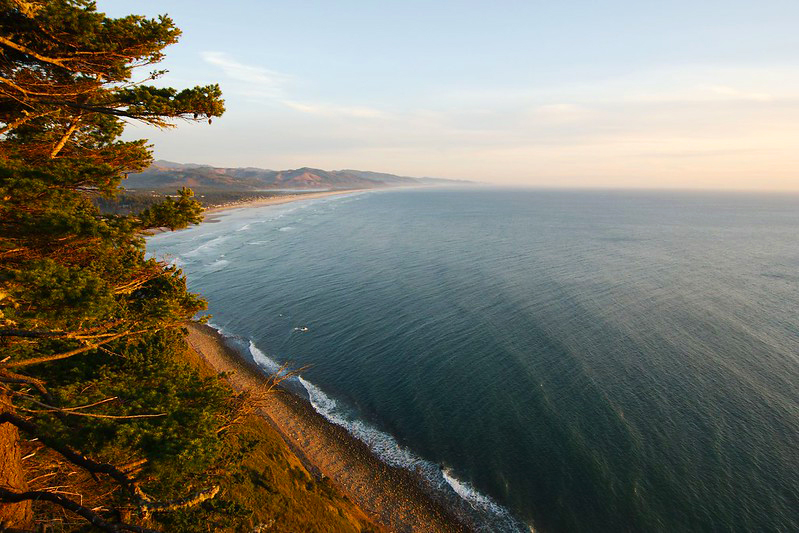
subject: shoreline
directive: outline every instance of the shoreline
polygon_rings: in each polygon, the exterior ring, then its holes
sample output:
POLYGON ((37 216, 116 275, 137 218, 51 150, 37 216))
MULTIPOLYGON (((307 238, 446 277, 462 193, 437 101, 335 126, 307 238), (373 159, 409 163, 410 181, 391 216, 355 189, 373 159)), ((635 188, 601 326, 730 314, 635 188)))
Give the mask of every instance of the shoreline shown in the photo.
POLYGON ((256 412, 274 427, 299 459, 316 475, 327 477, 363 511, 379 524, 393 531, 436 532, 458 532, 467 530, 448 510, 434 500, 424 491, 422 480, 409 471, 388 465, 377 458, 366 445, 341 428, 322 417, 307 400, 279 387, 265 395, 266 377, 262 370, 251 360, 228 345, 223 335, 211 326, 189 323, 187 340, 192 349, 217 372, 230 373, 226 378, 234 390, 251 390, 257 400, 256 412))
MULTIPOLYGON (((301 192, 288 194, 237 202, 206 208, 203 213, 206 216, 211 215, 212 216, 233 209, 259 207, 270 205, 277 205, 307 199, 319 198, 336 195, 366 191, 372 189, 347 189, 345 190, 337 190, 318 192, 301 193, 301 192)), ((202 222, 212 222, 212 220, 205 220, 202 222)))
MULTIPOLYGON (((368 191, 373 189, 348 189, 346 190, 340 190, 306 193, 294 193, 238 202, 205 208, 203 211, 203 219, 199 224, 219 222, 217 216, 229 210, 259 207, 284 204, 302 200, 320 198, 330 196, 368 191)), ((151 228, 143 231, 142 236, 149 237, 172 231, 181 231, 188 228, 173 230, 163 227, 158 228, 151 228)), ((189 228, 196 225, 190 225, 189 228)))

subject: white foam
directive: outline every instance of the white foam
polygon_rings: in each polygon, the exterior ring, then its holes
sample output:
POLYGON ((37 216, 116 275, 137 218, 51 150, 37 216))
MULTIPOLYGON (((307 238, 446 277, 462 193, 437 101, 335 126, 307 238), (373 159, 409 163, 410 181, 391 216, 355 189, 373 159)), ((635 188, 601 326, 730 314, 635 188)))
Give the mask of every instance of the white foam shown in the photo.
POLYGON ((251 228, 251 224, 249 223, 241 227, 236 230, 237 231, 245 231, 251 228))
POLYGON ((207 325, 210 327, 216 330, 220 335, 225 336, 226 336, 225 332, 222 327, 215 324, 208 320, 207 325))
MULTIPOLYGON (((260 350, 252 340, 248 340, 248 349, 255 363, 266 370, 271 373, 277 373, 281 368, 280 364, 266 355, 262 350, 260 350)), ((228 335, 223 328, 210 321, 206 323, 224 337, 237 337, 234 335, 228 335)))
POLYGON ((290 226, 287 226, 279 228, 279 231, 283 232, 287 231, 291 231, 294 230, 294 227, 290 226))
POLYGON ((210 240, 190 251, 183 254, 184 257, 193 257, 207 251, 217 245, 227 241, 229 237, 225 235, 223 235, 210 240))
POLYGON ((490 498, 480 493, 472 486, 467 482, 459 480, 446 468, 442 470, 443 477, 455 492, 474 507, 489 510, 494 510, 498 505, 493 502, 490 498))
POLYGON ((421 474, 435 485, 446 483, 453 491, 473 509, 481 514, 493 516, 492 522, 499 526, 499 531, 522 531, 528 528, 533 531, 532 526, 523 526, 513 518, 509 511, 493 500, 480 492, 468 483, 457 479, 446 469, 441 470, 437 465, 418 456, 398 443, 395 438, 347 414, 341 407, 337 401, 326 394, 318 387, 299 376, 298 380, 308 393, 310 402, 314 409, 329 421, 346 429, 351 435, 365 443, 378 458, 389 465, 406 469, 421 474))
POLYGON ((214 271, 220 270, 227 266, 229 263, 229 261, 224 259, 219 259, 209 265, 208 264, 208 269, 214 271))
POLYGON ((249 344, 249 351, 252 356, 254 361, 260 366, 272 373, 278 372, 280 370, 280 366, 277 362, 270 358, 256 346, 254 342, 250 339, 249 344))
POLYGON ((344 428, 352 435, 363 442, 382 460, 390 465, 410 470, 414 470, 418 466, 429 466, 429 463, 417 456, 407 449, 403 447, 390 435, 370 426, 363 421, 352 418, 340 409, 338 403, 313 384, 299 376, 299 381, 308 393, 310 401, 315 410, 331 422, 344 428))
MULTIPOLYGON (((503 530, 510 531, 518 531, 522 524, 518 523, 512 516, 509 511, 488 496, 481 493, 468 482, 457 479, 449 469, 443 468, 441 473, 444 479, 451 488, 465 501, 475 510, 492 515, 500 520, 503 525, 503 530)), ((534 527, 526 523, 526 528, 531 532, 535 531, 534 527)))

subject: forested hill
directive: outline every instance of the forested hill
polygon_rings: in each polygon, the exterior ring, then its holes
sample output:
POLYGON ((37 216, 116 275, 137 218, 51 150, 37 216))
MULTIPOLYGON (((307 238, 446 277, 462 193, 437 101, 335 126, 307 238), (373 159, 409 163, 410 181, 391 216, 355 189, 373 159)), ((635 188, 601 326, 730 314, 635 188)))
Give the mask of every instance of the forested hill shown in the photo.
POLYGON ((191 164, 182 164, 159 160, 155 162, 142 173, 130 174, 123 184, 127 189, 173 190, 186 186, 198 191, 208 190, 225 191, 258 191, 280 189, 308 190, 313 189, 355 189, 440 184, 464 184, 469 182, 428 178, 416 178, 376 172, 353 170, 343 170, 329 171, 311 168, 303 168, 291 170, 271 170, 247 167, 243 168, 221 168, 191 164))

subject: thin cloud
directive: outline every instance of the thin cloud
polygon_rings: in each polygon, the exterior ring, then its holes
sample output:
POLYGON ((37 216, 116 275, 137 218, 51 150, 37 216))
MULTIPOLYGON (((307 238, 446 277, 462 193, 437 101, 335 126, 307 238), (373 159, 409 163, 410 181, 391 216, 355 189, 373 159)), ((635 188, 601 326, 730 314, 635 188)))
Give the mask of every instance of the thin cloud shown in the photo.
POLYGON ((277 98, 283 95, 285 86, 291 77, 287 75, 258 66, 241 63, 224 52, 212 51, 206 51, 201 54, 203 60, 212 65, 221 68, 225 75, 235 81, 242 82, 248 86, 246 92, 263 96, 269 96, 277 98))
POLYGON ((769 94, 759 92, 743 91, 733 87, 716 85, 707 88, 709 91, 723 99, 742 100, 765 102, 772 101, 773 97, 769 94))
POLYGON ((387 113, 377 109, 360 106, 344 106, 313 102, 304 102, 288 98, 286 87, 293 78, 289 75, 254 65, 249 65, 238 61, 226 53, 217 51, 206 51, 201 54, 203 60, 209 64, 221 69, 229 79, 239 83, 234 92, 252 100, 271 100, 300 113, 322 117, 341 117, 371 119, 382 119, 390 117, 387 113))
POLYGON ((339 116, 372 119, 382 119, 389 118, 388 114, 380 110, 372 108, 366 107, 340 106, 316 103, 307 103, 288 100, 281 100, 282 104, 291 109, 305 114, 332 117, 339 116))

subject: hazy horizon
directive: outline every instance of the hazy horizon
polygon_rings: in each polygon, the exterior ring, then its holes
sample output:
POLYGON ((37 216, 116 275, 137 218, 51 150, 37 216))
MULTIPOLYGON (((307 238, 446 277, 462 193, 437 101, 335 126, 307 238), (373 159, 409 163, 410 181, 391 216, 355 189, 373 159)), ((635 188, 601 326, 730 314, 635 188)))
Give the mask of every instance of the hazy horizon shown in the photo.
POLYGON ((694 3, 680 1, 654 6, 619 0, 597 6, 583 0, 554 5, 524 2, 380 2, 235 3, 220 10, 209 3, 176 1, 167 5, 145 0, 137 2, 101 2, 97 8, 113 16, 169 14, 183 31, 182 41, 169 49, 163 67, 171 71, 158 82, 178 87, 219 82, 226 100, 227 114, 210 125, 179 124, 176 130, 162 131, 131 124, 125 136, 150 138, 157 159, 224 167, 359 169, 404 175, 473 180, 492 184, 557 188, 616 188, 799 191, 799 68, 793 59, 799 44, 792 22, 799 16, 799 4, 770 0, 755 5, 741 1, 694 3))

